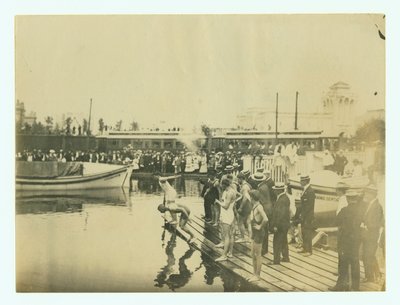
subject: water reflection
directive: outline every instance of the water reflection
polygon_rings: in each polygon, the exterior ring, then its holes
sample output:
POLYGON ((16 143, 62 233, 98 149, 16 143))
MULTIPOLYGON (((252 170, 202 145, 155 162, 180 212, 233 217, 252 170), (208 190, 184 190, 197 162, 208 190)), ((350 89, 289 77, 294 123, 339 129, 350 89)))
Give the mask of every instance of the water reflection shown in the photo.
MULTIPOLYGON (((198 180, 190 179, 185 179, 183 176, 178 178, 169 180, 169 182, 173 188, 177 191, 178 195, 188 197, 195 196, 199 196, 201 191, 200 187, 201 188, 200 184, 198 180)), ((149 194, 160 194, 162 191, 159 185, 157 180, 149 177, 145 177, 143 178, 136 178, 132 179, 132 192, 136 193, 149 194)))
POLYGON ((191 246, 178 260, 178 268, 179 274, 173 273, 173 267, 176 263, 176 259, 174 254, 174 250, 176 247, 176 241, 177 235, 174 233, 170 235, 170 238, 165 248, 165 252, 167 255, 167 263, 161 270, 157 275, 154 281, 156 287, 162 288, 165 284, 170 290, 174 291, 179 288, 184 287, 189 281, 191 277, 193 272, 187 267, 186 262, 192 256, 195 251, 191 246))
POLYGON ((49 199, 47 200, 43 199, 40 201, 24 201, 20 201, 16 206, 16 214, 31 214, 54 213, 71 213, 80 212, 83 210, 83 206, 84 202, 78 199, 73 199, 73 200, 66 198, 59 198, 55 199, 49 199))
MULTIPOLYGON (((17 192, 16 197, 16 274, 18 291, 102 292, 176 291, 252 291, 244 288, 242 280, 233 274, 222 269, 210 258, 205 254, 192 248, 164 223, 156 208, 162 199, 160 187, 150 179, 133 180, 133 189, 129 194, 122 189, 104 189, 85 191, 51 192, 17 192)), ((202 199, 195 199, 199 193, 199 182, 195 180, 175 179, 173 184, 184 203, 189 205, 194 215, 200 214, 203 209, 202 199)), ((205 229, 205 235, 212 234, 205 229)))
POLYGON ((82 212, 87 204, 101 204, 132 207, 131 198, 127 192, 121 188, 112 188, 108 189, 88 190, 58 191, 38 191, 25 191, 17 192, 16 201, 16 214, 32 214, 55 213, 67 213, 82 212))

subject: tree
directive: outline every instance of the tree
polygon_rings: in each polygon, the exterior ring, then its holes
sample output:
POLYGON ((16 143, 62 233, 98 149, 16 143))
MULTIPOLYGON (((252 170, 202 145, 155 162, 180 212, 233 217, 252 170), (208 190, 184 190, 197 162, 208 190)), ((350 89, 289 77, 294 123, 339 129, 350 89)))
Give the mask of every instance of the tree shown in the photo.
POLYGON ((104 128, 105 130, 105 124, 103 118, 100 118, 98 122, 99 126, 99 130, 102 135, 104 128))
POLYGON ((24 133, 23 132, 23 125, 21 121, 19 120, 17 121, 16 122, 16 126, 15 130, 16 134, 24 133))
POLYGON ((50 134, 53 126, 53 118, 51 116, 47 116, 45 119, 46 127, 48 133, 50 134))
POLYGON ((83 127, 82 125, 83 134, 89 134, 88 127, 88 121, 85 119, 83 119, 83 127))
POLYGON ((206 137, 211 137, 211 130, 207 125, 203 124, 201 125, 201 129, 203 133, 206 137))
POLYGON ((207 137, 205 146, 208 150, 209 149, 211 148, 211 144, 212 132, 210 127, 205 124, 202 124, 201 126, 201 130, 203 134, 207 137))
POLYGON ((365 123, 357 129, 355 134, 354 139, 355 140, 359 142, 367 142, 384 141, 385 139, 385 121, 381 119, 371 119, 365 123))
POLYGON ((54 128, 53 131, 55 134, 59 135, 61 133, 60 126, 58 123, 56 123, 54 128))
POLYGON ((46 132, 46 127, 40 122, 35 122, 32 124, 32 128, 31 130, 32 134, 45 134, 46 132))
POLYGON ((66 129, 66 134, 69 135, 71 134, 71 129, 72 119, 71 117, 67 117, 66 121, 65 119, 66 129))
POLYGON ((120 121, 117 121, 115 126, 115 130, 120 131, 122 126, 122 120, 118 120, 120 121))
POLYGON ((31 125, 25 122, 23 126, 24 132, 25 133, 29 134, 30 133, 32 128, 31 125))
POLYGON ((135 131, 139 130, 139 126, 138 122, 137 122, 134 120, 133 120, 130 126, 131 127, 130 130, 135 131))

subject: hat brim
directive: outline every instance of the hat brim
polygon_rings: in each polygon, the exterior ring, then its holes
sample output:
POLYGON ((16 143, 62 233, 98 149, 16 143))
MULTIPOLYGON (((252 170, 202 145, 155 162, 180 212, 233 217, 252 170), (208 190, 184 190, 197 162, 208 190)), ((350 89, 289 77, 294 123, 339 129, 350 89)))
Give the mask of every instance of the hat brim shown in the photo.
POLYGON ((257 178, 253 176, 251 178, 252 180, 257 182, 261 182, 266 180, 266 177, 264 176, 261 178, 257 178))

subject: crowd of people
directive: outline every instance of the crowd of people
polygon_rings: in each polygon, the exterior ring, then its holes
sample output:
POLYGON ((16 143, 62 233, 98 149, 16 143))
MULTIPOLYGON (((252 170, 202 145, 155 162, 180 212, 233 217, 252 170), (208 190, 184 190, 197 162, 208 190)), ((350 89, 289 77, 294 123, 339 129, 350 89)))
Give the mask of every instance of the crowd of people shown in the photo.
POLYGON ((193 152, 185 150, 170 151, 142 150, 135 150, 128 146, 120 150, 116 150, 105 152, 101 152, 94 150, 83 151, 79 150, 75 151, 70 150, 66 151, 61 150, 57 151, 51 149, 47 152, 40 149, 35 149, 31 151, 25 150, 16 154, 16 161, 49 161, 70 162, 74 161, 85 162, 115 164, 121 165, 128 164, 132 164, 134 172, 157 173, 207 173, 209 169, 217 169, 224 168, 229 165, 234 166, 236 172, 243 169, 243 153, 234 151, 220 152, 210 151, 209 153, 203 150, 193 152))
MULTIPOLYGON (((302 187, 301 195, 297 199, 292 193, 291 187, 282 183, 275 183, 271 177, 270 172, 259 169, 252 176, 248 170, 235 174, 233 166, 229 165, 222 170, 209 170, 207 181, 202 181, 203 185, 201 195, 204 200, 204 220, 207 225, 220 228, 221 242, 215 246, 223 249, 222 255, 215 261, 224 261, 234 256, 234 243, 251 242, 251 252, 253 263, 253 275, 248 281, 255 282, 260 280, 262 258, 269 250, 269 235, 273 233, 273 259, 270 264, 276 265, 290 261, 289 243, 296 243, 297 252, 304 256, 313 256, 313 238, 316 232, 314 212, 316 195, 308 175, 301 176, 300 183, 302 187)), ((339 259, 337 284, 329 290, 336 291, 360 290, 360 249, 365 268, 365 282, 380 282, 381 275, 376 256, 378 245, 382 245, 384 238, 383 232, 384 224, 383 210, 377 198, 377 190, 372 184, 363 189, 353 189, 341 182, 336 186, 339 199, 336 220, 338 228, 337 246, 339 259)), ((164 180, 161 185, 168 195, 164 207, 158 207, 161 212, 169 211, 182 214, 183 220, 180 225, 190 236, 189 241, 193 240, 194 235, 186 225, 191 211, 175 203, 176 191, 164 180)))

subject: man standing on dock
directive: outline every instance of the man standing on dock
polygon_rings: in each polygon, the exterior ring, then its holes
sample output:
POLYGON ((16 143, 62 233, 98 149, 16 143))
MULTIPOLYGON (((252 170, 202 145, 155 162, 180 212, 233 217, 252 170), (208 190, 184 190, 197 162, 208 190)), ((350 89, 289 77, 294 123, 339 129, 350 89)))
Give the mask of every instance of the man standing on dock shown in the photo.
POLYGON ((370 184, 365 190, 364 198, 366 210, 365 210, 361 225, 362 233, 362 257, 365 269, 365 282, 376 282, 380 280, 381 274, 379 266, 377 261, 376 254, 379 242, 381 238, 384 226, 384 220, 383 209, 377 198, 377 188, 370 184))
POLYGON ((360 193, 350 189, 346 191, 346 198, 349 206, 342 208, 337 216, 338 232, 338 249, 339 255, 342 259, 338 272, 339 274, 337 282, 335 286, 328 289, 331 291, 348 291, 349 289, 348 279, 351 279, 351 289, 354 291, 358 291, 360 282, 360 271, 359 252, 361 240, 361 231, 360 227, 362 219, 362 209, 360 205, 360 193), (349 277, 349 266, 351 270, 351 277, 349 277))
POLYGON ((312 255, 312 241, 314 229, 314 213, 315 197, 315 193, 313 189, 310 184, 310 178, 307 174, 300 177, 300 182, 303 188, 303 192, 301 196, 301 207, 300 212, 301 226, 303 242, 303 249, 298 253, 302 253, 304 256, 308 256, 312 255))
POLYGON ((285 185, 282 183, 277 183, 273 188, 277 199, 273 207, 273 217, 270 226, 274 234, 273 243, 274 259, 273 264, 280 264, 281 260, 281 253, 282 255, 282 262, 289 262, 289 253, 287 236, 288 230, 290 226, 290 201, 285 191, 285 185))
POLYGON ((214 208, 214 204, 215 200, 219 198, 218 183, 217 179, 216 178, 216 172, 214 169, 210 169, 208 173, 208 179, 204 184, 201 194, 201 195, 204 199, 205 220, 208 224, 214 221, 217 222, 216 217, 212 216, 215 214, 214 208))

